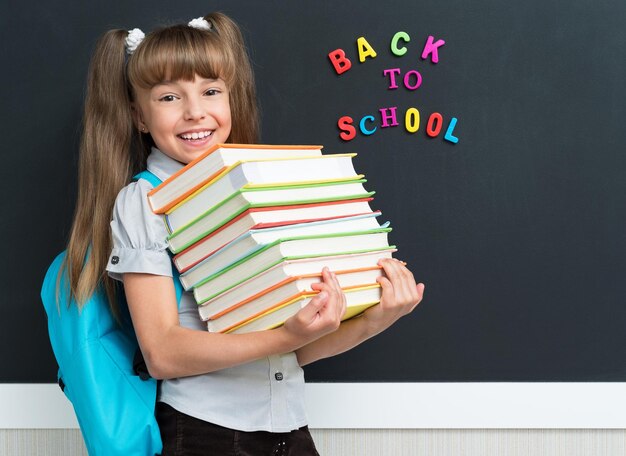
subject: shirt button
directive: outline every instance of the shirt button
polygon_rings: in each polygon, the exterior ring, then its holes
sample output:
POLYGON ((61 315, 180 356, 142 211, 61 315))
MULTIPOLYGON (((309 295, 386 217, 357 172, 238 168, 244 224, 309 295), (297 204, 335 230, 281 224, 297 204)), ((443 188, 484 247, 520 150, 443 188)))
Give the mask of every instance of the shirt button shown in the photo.
POLYGON ((278 372, 276 373, 275 374, 275 379, 278 381, 282 381, 284 377, 283 378, 283 374, 282 372, 278 372))

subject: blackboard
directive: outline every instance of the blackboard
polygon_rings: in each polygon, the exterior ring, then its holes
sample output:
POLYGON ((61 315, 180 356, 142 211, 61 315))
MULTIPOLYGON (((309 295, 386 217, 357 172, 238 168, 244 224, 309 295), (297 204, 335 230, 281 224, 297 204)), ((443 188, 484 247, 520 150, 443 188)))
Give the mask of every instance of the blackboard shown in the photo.
POLYGON ((417 310, 386 332, 343 355, 306 367, 307 380, 317 382, 626 381, 626 154, 626 3, 618 0, 536 1, 513 2, 444 0, 437 2, 394 1, 292 2, 284 1, 176 2, 159 1, 67 2, 46 8, 33 1, 2 5, 0 34, 5 94, 0 112, 3 131, 2 297, 0 303, 0 383, 55 382, 56 367, 47 338, 45 315, 37 294, 48 262, 64 247, 73 211, 77 154, 86 67, 96 38, 110 27, 150 29, 161 23, 186 21, 216 9, 231 15, 243 28, 254 63, 263 117, 263 143, 324 144, 326 153, 357 152, 356 167, 368 177, 368 189, 377 191, 375 205, 394 228, 390 238, 419 281, 426 282, 426 297, 417 310), (353 66, 340 76, 334 70, 327 53, 342 48, 353 66), (357 135, 350 142, 341 139, 337 121, 352 116, 357 135), (429 38, 446 41, 438 50, 439 63, 421 55, 429 38), (413 107, 420 113, 420 127, 416 133, 407 132, 404 114, 413 107), (426 132, 431 113, 441 113, 443 130, 433 139, 426 132), (396 107, 398 126, 384 128, 380 109, 396 107), (360 36, 377 55, 359 63, 357 41, 360 36), (408 52, 397 57, 391 49, 392 38, 401 30, 411 39, 396 42, 408 52), (398 68, 397 89, 389 89, 390 79, 383 71, 398 68), (457 122, 450 136, 458 139, 457 144, 443 137, 452 118, 457 122))

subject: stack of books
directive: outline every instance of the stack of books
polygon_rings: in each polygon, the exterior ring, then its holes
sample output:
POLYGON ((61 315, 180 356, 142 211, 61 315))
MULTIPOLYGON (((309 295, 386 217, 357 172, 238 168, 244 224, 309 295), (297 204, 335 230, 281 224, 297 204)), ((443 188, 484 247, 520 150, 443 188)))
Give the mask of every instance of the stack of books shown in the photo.
POLYGON ((239 333, 270 329, 278 326, 304 306, 317 294, 310 285, 321 281, 321 270, 325 266, 335 272, 347 299, 346 319, 359 314, 380 301, 380 287, 376 281, 383 273, 378 260, 391 257, 396 248, 389 246, 387 237, 390 227, 377 221, 380 213, 370 207, 374 192, 366 191, 364 176, 355 172, 352 159, 356 154, 322 154, 322 146, 286 146, 217 144, 147 194, 154 213, 162 214, 169 234, 167 240, 184 289, 192 292, 209 331, 239 333))

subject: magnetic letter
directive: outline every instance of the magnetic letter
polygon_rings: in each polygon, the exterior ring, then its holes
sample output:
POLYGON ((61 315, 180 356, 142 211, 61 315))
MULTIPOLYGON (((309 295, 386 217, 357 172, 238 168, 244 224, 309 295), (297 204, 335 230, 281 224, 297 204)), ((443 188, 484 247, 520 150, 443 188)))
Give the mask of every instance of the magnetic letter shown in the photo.
POLYGON ((398 87, 395 77, 396 74, 400 74, 401 71, 400 68, 394 68, 390 69, 386 69, 383 71, 383 75, 385 76, 389 75, 390 81, 390 83, 388 89, 397 89, 398 87))
POLYGON ((390 108, 385 108, 379 109, 381 115, 382 123, 381 128, 385 128, 391 126, 397 126, 398 124, 396 117, 396 113, 397 107, 392 107, 390 108), (391 124, 388 123, 389 120, 391 120, 391 124), (390 110, 390 114, 386 113, 390 110))
POLYGON ((364 37, 359 37, 357 40, 357 45, 359 56, 359 60, 362 64, 367 57, 374 58, 378 55, 364 37))
POLYGON ((410 133, 414 133, 418 131, 420 122, 420 116, 419 112, 416 108, 412 107, 407 110, 405 114, 405 126, 406 130, 410 133))
POLYGON ((346 57, 345 52, 341 49, 337 49, 329 53, 328 56, 337 74, 341 74, 347 71, 351 68, 351 61, 346 57))
POLYGON ((410 42, 410 36, 405 32, 399 30, 393 37, 391 41, 391 50, 394 55, 399 56, 404 55, 407 51, 406 47, 398 48, 397 43, 401 39, 405 42, 410 42))
POLYGON ((411 70, 406 73, 404 77, 404 84, 407 89, 411 90, 415 90, 420 87, 420 86, 422 82, 422 78, 421 74, 417 71, 415 70, 411 70), (413 73, 416 77, 416 81, 415 85, 411 86, 409 83, 410 81, 410 77, 413 73))
POLYGON ((372 116, 368 115, 362 118, 359 124, 360 128, 360 130, 363 134, 368 136, 371 135, 376 132, 377 128, 377 127, 372 128, 374 129, 369 130, 365 128, 365 121, 367 120, 371 122, 372 122, 376 119, 372 116))
POLYGON ((457 118, 453 117, 451 120, 446 132, 444 136, 444 139, 455 144, 458 143, 459 139, 453 135, 453 132, 455 127, 457 123, 457 118))
POLYGON ((421 57, 424 61, 431 53, 431 61, 436 64, 438 61, 438 48, 445 44, 445 40, 439 40, 433 43, 434 37, 429 35, 427 42, 424 47, 421 57))
POLYGON ((435 112, 431 114, 428 121, 426 129, 426 133, 431 137, 436 137, 440 132, 442 127, 443 119, 440 113, 435 112))
POLYGON ((338 121, 338 128, 343 131, 340 134, 341 139, 345 141, 349 141, 353 139, 356 135, 356 130, 353 125, 353 119, 348 116, 342 116, 338 121))

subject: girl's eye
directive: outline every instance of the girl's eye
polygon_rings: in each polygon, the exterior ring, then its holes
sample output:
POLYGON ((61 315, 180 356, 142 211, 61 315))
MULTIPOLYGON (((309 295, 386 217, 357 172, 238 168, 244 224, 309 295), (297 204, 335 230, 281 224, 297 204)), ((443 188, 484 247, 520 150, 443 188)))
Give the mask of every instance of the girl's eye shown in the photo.
POLYGON ((205 95, 212 96, 216 95, 220 92, 219 91, 218 89, 208 89, 205 93, 205 95))
POLYGON ((171 95, 166 95, 160 98, 159 97, 159 101, 170 102, 174 101, 176 98, 175 96, 171 95))

